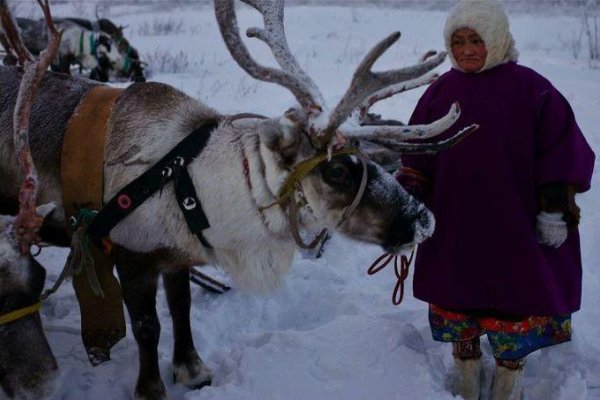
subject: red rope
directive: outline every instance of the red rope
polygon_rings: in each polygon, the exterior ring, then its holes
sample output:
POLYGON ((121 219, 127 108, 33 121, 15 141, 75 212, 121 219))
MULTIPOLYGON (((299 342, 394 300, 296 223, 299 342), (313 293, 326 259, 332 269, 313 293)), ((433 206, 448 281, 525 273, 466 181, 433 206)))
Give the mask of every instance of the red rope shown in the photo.
POLYGON ((400 255, 400 269, 398 265, 398 255, 394 254, 384 253, 373 262, 367 271, 368 275, 373 275, 386 267, 394 259, 394 270, 397 281, 392 296, 392 302, 394 305, 398 305, 402 302, 404 294, 404 283, 408 276, 409 272, 409 267, 412 262, 414 254, 414 250, 412 250, 408 258, 404 255, 400 255))

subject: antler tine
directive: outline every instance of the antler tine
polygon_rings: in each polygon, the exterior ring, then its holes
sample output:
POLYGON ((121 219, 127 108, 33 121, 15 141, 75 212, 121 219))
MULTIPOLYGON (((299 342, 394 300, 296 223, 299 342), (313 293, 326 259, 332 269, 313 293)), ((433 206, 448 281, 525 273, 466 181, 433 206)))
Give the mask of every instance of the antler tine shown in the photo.
POLYGON ((33 61, 34 57, 25 46, 23 43, 18 30, 17 25, 9 10, 5 0, 0 0, 0 33, 3 33, 5 38, 6 39, 11 50, 15 53, 20 65, 24 65, 26 61, 33 61))
MULTIPOLYGON (((235 11, 234 0, 214 0, 216 18, 221 34, 233 58, 248 74, 257 79, 278 84, 287 88, 292 92, 304 110, 311 114, 317 110, 321 110, 320 95, 316 96, 300 75, 293 70, 289 71, 270 68, 257 63, 252 57, 241 39, 235 11)), ((269 12, 277 11, 277 3, 266 8, 266 3, 259 0, 248 0, 247 3, 260 11, 261 7, 267 12, 262 15, 266 19, 269 12)), ((282 54, 275 54, 277 60, 281 65, 282 54)), ((275 15, 267 18, 278 19, 275 15)), ((287 49, 287 45, 283 46, 279 49, 287 49)), ((288 49, 289 58, 292 56, 288 49)))
POLYGON ((325 131, 326 135, 331 136, 334 132, 368 96, 391 85, 402 82, 414 79, 428 72, 442 63, 445 60, 446 52, 441 52, 428 59, 413 66, 381 72, 372 72, 371 68, 384 52, 400 38, 400 32, 394 32, 372 48, 359 65, 355 72, 349 88, 344 95, 331 114, 325 131))
POLYGON ((313 97, 321 106, 325 103, 322 95, 314 81, 310 78, 300 66, 289 47, 285 33, 284 24, 284 0, 241 0, 245 3, 253 7, 263 15, 264 24, 266 29, 254 27, 248 29, 246 33, 248 37, 253 37, 263 41, 270 47, 276 60, 282 69, 296 75, 306 86, 311 93, 313 97))
MULTIPOLYGON (((20 190, 19 197, 19 213, 16 220, 15 226, 21 250, 24 254, 28 252, 32 242, 36 239, 37 231, 41 225, 42 218, 38 216, 35 209, 36 205, 38 181, 37 174, 31 154, 28 135, 30 114, 37 90, 48 67, 57 54, 60 42, 60 35, 53 23, 48 0, 36 0, 43 11, 49 34, 48 46, 40 54, 37 61, 33 58, 23 61, 24 71, 14 112, 14 140, 19 162, 26 176, 20 190)), ((11 27, 17 34, 18 42, 22 43, 15 24, 11 27)), ((3 6, 5 0, 0 0, 3 6)), ((13 22, 12 16, 7 14, 13 22)))
POLYGON ((419 59, 419 62, 424 62, 429 58, 437 54, 437 51, 433 50, 428 50, 427 52, 422 55, 419 59))
POLYGON ((399 154, 432 154, 449 148, 461 141, 479 128, 479 125, 474 124, 464 128, 449 138, 435 142, 419 143, 405 143, 394 140, 386 139, 376 139, 370 138, 365 140, 382 146, 390 150, 399 154))
POLYGON ((347 137, 362 139, 395 139, 400 140, 425 139, 437 136, 454 124, 460 115, 460 108, 458 103, 454 103, 447 114, 443 117, 427 125, 400 126, 384 125, 369 125, 353 128, 343 129, 343 133, 347 137))
POLYGON ((376 92, 367 97, 359 107, 358 113, 359 121, 362 122, 370 108, 376 103, 400 93, 422 86, 427 85, 436 80, 440 76, 436 73, 430 73, 408 81, 395 84, 376 92))

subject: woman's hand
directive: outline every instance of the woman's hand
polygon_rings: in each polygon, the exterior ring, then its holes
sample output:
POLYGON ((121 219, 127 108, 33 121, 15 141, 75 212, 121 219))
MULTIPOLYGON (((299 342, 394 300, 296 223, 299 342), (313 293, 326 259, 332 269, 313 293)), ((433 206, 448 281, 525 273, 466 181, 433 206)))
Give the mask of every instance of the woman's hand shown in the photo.
POLYGON ((539 243, 556 248, 560 247, 567 237, 568 231, 567 223, 563 220, 563 213, 558 213, 540 212, 537 217, 536 229, 539 243))

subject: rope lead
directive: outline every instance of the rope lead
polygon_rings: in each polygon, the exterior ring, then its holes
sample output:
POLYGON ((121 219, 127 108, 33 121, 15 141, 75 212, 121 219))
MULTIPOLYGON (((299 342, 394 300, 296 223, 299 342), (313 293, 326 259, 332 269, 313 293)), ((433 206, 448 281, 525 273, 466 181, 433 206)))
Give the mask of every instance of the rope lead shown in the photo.
POLYGON ((397 281, 392 294, 392 302, 394 305, 398 305, 402 302, 404 295, 404 283, 408 276, 409 272, 409 267, 412 262, 415 250, 413 248, 408 259, 405 254, 400 255, 400 269, 398 265, 398 255, 396 254, 384 253, 373 262, 367 271, 368 275, 373 275, 386 267, 394 259, 394 270, 397 281))

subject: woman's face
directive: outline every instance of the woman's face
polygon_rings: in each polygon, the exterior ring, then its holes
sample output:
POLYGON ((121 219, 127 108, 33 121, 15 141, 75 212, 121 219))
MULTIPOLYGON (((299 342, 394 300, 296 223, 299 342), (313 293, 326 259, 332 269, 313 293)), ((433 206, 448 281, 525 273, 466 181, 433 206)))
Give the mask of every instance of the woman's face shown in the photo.
POLYGON ((465 72, 477 72, 484 66, 487 54, 487 50, 484 42, 477 33, 477 32, 469 28, 462 28, 457 30, 452 34, 451 41, 451 47, 452 53, 459 67, 465 72))

